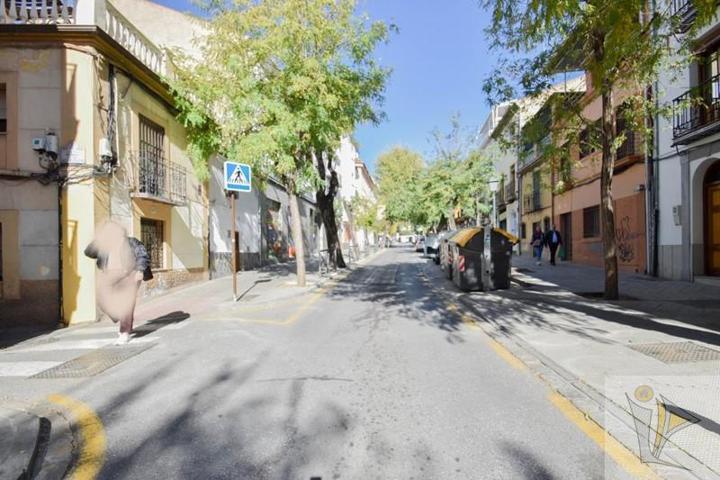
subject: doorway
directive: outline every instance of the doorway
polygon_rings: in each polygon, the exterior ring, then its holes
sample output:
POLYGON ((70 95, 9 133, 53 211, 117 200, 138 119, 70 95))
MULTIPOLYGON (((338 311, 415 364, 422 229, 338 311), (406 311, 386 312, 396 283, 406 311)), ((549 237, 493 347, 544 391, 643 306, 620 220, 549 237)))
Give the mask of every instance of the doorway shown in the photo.
POLYGON ((572 261, 572 213, 565 213, 560 215, 560 227, 561 235, 563 243, 563 252, 562 261, 572 261))
POLYGON ((707 172, 705 178, 705 239, 706 275, 720 276, 720 162, 716 162, 707 172))

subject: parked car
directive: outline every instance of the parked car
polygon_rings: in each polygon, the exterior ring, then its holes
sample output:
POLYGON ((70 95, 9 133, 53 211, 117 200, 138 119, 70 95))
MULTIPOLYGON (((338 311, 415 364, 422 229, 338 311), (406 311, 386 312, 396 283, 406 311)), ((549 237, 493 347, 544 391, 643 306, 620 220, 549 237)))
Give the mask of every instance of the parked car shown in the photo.
POLYGON ((428 235, 425 240, 424 247, 424 255, 433 259, 434 263, 438 264, 439 260, 439 235, 428 235))
POLYGON ((452 278, 452 256, 449 250, 449 241, 457 232, 457 230, 451 230, 443 233, 439 238, 439 248, 440 252, 439 257, 439 264, 443 270, 448 274, 448 278, 452 278))
POLYGON ((423 236, 418 236, 416 241, 415 244, 415 251, 418 252, 424 252, 425 244, 425 237, 423 236))

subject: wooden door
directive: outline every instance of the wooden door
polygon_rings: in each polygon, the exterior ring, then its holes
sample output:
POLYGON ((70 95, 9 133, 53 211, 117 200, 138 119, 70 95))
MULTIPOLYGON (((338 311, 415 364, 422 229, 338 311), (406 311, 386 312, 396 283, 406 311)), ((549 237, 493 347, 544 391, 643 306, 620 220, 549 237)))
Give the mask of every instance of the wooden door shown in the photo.
POLYGON ((707 185, 706 190, 706 254, 707 274, 720 276, 720 183, 707 185))
POLYGON ((572 213, 565 213, 560 216, 561 224, 560 226, 564 252, 564 256, 563 260, 569 261, 572 260, 572 213))

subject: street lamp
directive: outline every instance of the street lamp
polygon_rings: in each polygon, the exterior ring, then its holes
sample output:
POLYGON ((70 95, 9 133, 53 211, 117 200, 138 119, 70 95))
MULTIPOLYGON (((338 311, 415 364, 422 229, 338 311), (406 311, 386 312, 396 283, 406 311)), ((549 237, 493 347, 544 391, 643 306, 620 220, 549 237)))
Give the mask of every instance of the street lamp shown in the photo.
POLYGON ((500 182, 496 179, 492 179, 487 182, 492 196, 493 207, 492 210, 491 224, 494 225, 497 223, 496 214, 496 193, 498 190, 499 184, 500 182))

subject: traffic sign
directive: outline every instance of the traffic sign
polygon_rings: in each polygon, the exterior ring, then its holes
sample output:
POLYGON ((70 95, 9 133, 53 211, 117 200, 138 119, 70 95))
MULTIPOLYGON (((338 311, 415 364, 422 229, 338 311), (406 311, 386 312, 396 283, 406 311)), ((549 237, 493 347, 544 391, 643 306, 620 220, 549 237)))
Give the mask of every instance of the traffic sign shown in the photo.
POLYGON ((252 168, 248 165, 226 161, 224 164, 224 179, 225 189, 229 191, 247 192, 251 192, 252 176, 252 168))

